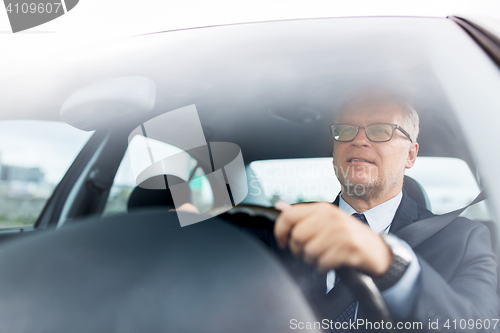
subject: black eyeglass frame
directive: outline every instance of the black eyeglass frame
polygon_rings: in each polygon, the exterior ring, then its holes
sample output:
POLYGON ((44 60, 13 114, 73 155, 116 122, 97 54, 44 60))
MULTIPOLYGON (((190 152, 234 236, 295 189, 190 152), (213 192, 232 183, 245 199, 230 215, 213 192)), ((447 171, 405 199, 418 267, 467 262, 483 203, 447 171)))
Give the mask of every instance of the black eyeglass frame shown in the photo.
POLYGON ((354 140, 358 134, 360 128, 364 128, 365 134, 368 139, 369 140, 373 142, 387 142, 391 140, 393 136, 396 129, 400 130, 413 144, 413 141, 409 133, 407 132, 397 124, 385 123, 378 123, 370 124, 366 126, 358 126, 350 124, 340 123, 338 124, 334 124, 330 125, 330 129, 331 133, 334 138, 335 141, 340 142, 350 142, 354 140), (392 132, 390 137, 388 140, 380 141, 371 140, 368 135, 366 129, 368 127, 375 125, 390 125, 392 128, 392 132), (334 130, 335 127, 341 125, 346 125, 356 127, 356 132, 354 136, 351 140, 346 140, 344 141, 335 139, 334 130))

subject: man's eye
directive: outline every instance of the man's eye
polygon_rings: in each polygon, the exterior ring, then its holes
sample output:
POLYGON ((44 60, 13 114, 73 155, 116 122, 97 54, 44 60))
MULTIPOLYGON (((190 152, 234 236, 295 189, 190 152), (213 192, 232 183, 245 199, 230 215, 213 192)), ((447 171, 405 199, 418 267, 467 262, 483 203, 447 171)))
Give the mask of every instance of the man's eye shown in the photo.
POLYGON ((374 133, 377 134, 387 134, 390 133, 386 130, 388 129, 382 128, 375 128, 374 133))

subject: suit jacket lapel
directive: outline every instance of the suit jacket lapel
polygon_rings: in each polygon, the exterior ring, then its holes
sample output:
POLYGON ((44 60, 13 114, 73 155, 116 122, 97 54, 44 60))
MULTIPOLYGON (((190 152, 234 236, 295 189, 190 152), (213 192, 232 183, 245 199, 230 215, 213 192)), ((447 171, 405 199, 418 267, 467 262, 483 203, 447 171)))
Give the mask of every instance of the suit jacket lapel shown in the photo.
POLYGON ((418 217, 418 211, 416 202, 407 195, 405 190, 403 188, 403 196, 400 204, 397 210, 390 229, 390 233, 395 233, 401 229, 414 222, 418 217))
POLYGON ((333 203, 334 205, 339 206, 340 195, 342 194, 339 193, 333 203))

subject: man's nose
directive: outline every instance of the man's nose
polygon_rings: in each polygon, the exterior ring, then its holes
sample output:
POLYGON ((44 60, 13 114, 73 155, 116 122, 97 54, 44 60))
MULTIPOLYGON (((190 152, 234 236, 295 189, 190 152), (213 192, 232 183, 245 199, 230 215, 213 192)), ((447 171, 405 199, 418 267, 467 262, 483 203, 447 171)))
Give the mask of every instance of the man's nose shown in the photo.
POLYGON ((370 141, 367 137, 366 135, 365 128, 359 128, 357 135, 355 137, 351 143, 354 145, 359 146, 366 146, 370 145, 370 141))

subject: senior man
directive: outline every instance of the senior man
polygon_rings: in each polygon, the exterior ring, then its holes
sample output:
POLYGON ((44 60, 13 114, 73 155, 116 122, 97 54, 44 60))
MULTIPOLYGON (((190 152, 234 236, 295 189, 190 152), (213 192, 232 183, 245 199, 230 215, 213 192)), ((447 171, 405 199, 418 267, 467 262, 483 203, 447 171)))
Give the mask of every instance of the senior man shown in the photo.
MULTIPOLYGON (((404 172, 415 164, 419 146, 416 141, 419 129, 418 115, 409 103, 399 96, 380 90, 372 90, 357 94, 344 103, 337 114, 332 130, 334 138, 333 165, 342 189, 334 204, 326 203, 301 204, 291 206, 283 202, 277 203, 276 208, 282 211, 275 225, 274 232, 277 243, 282 248, 288 247, 293 254, 323 272, 328 272, 325 280, 320 282, 329 294, 339 280, 335 275, 334 269, 344 266, 353 267, 373 277, 380 288, 391 313, 396 320, 421 322, 423 331, 447 330, 454 331, 453 320, 493 320, 499 317, 499 301, 496 291, 496 265, 488 229, 480 223, 457 217, 442 230, 412 249, 407 243, 392 235, 414 222, 432 217, 432 213, 415 203, 403 189, 404 172), (448 319, 449 328, 443 327, 448 319)), ((343 310, 337 320, 345 321, 359 319, 358 305, 355 301, 343 310)), ((472 331, 481 330, 476 325, 472 331)))

